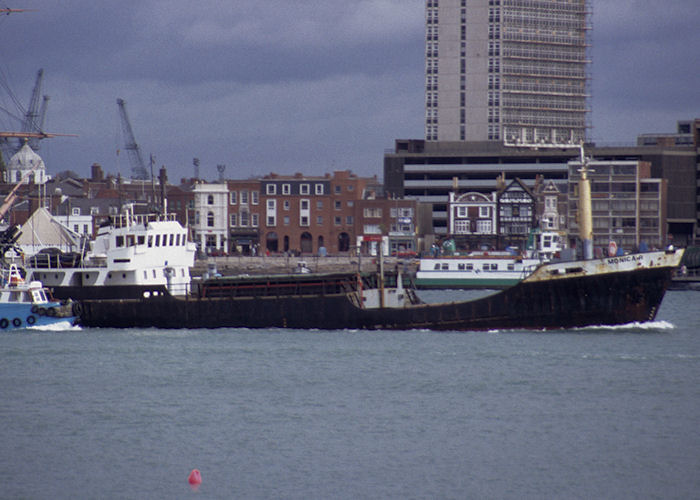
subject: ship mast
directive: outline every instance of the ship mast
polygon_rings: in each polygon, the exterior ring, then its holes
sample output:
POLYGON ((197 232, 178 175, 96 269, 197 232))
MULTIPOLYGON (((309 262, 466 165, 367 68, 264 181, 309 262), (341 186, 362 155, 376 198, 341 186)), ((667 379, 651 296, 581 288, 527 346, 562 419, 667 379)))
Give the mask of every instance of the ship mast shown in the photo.
POLYGON ((585 154, 583 145, 580 145, 580 159, 581 163, 579 185, 579 202, 577 214, 579 230, 579 236, 583 245, 583 259, 588 260, 593 259, 593 231, 592 212, 591 189, 590 181, 588 178, 588 162, 585 154))
POLYGON ((513 137, 508 139, 504 140, 504 146, 534 149, 562 149, 579 148, 581 167, 579 171, 581 175, 578 185, 579 195, 579 201, 577 209, 577 221, 579 228, 579 236, 583 245, 583 259, 588 260, 593 259, 593 233, 592 212, 591 189, 590 181, 588 175, 590 171, 588 168, 588 160, 585 155, 584 144, 580 143, 576 144, 573 140, 567 143, 549 143, 544 141, 531 143, 524 140, 518 137, 513 137))

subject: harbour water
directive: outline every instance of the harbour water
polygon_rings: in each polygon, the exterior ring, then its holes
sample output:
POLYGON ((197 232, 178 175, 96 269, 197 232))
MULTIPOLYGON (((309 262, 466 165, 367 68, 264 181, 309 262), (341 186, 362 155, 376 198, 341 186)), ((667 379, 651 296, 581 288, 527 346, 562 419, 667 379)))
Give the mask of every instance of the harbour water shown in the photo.
POLYGON ((700 291, 668 292, 656 321, 650 325, 549 332, 468 332, 258 331, 239 329, 161 331, 89 329, 54 332, 21 331, 0 333, 0 498, 274 498, 294 499, 363 498, 700 498, 700 291), (188 473, 199 468, 203 484, 195 491, 187 483, 188 473))

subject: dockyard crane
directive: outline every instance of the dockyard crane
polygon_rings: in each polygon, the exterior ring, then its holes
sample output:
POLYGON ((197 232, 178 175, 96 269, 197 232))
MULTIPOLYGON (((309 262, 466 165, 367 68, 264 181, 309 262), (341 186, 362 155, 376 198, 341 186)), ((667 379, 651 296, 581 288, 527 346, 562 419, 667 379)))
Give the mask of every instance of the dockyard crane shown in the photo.
POLYGON ((128 152, 132 175, 132 179, 143 180, 149 179, 149 175, 142 158, 139 146, 136 142, 130 122, 127 114, 124 99, 118 98, 117 100, 125 142, 125 148, 128 152))
POLYGON ((13 13, 30 12, 36 12, 36 10, 32 9, 25 9, 5 8, 0 8, 0 15, 8 15, 8 16, 13 13))
MULTIPOLYGON (((45 119, 46 109, 48 102, 48 96, 44 96, 40 110, 39 103, 44 70, 43 68, 38 70, 35 85, 32 92, 28 108, 25 114, 21 129, 22 132, 27 132, 38 133, 42 132, 43 123, 45 119)), ((35 151, 39 149, 39 138, 33 137, 29 139, 29 146, 35 151)))
MULTIPOLYGON (((51 136, 43 133, 43 128, 45 120, 49 96, 44 95, 40 107, 39 103, 44 70, 40 68, 37 73, 36 81, 31 94, 29 105, 24 113, 22 118, 16 118, 21 121, 18 133, 4 133, 0 132, 0 152, 8 159, 24 145, 25 140, 28 140, 30 147, 36 151, 39 149, 39 140, 51 136)), ((20 109, 22 107, 19 102, 10 92, 10 96, 20 109)), ((14 118, 13 114, 6 110, 4 111, 14 118)))

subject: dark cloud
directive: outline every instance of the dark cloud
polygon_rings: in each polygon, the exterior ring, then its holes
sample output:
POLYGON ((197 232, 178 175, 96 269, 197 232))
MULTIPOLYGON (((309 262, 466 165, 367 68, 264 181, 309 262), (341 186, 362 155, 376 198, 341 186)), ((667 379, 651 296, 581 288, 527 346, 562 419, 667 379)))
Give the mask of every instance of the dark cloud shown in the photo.
POLYGON ((697 28, 700 14, 696 0, 677 0, 663 3, 634 0, 616 0, 595 2, 593 22, 593 52, 592 80, 593 138, 598 142, 633 142, 638 134, 652 132, 674 132, 677 120, 700 117, 700 82, 698 76, 698 59, 695 48, 700 45, 700 33, 697 28))
MULTIPOLYGON (((170 179, 191 174, 192 156, 201 158, 203 174, 214 180, 218 163, 227 163, 227 174, 242 177, 274 171, 316 173, 349 168, 363 175, 381 174, 383 149, 392 147, 395 138, 422 138, 424 106, 424 2, 420 0, 274 0, 201 1, 129 0, 118 2, 27 0, 22 5, 39 11, 0 17, 0 82, 10 87, 20 102, 27 104, 37 69, 45 68, 44 92, 51 95, 46 130, 79 134, 80 138, 60 138, 42 142, 41 153, 52 173, 69 168, 87 175, 90 163, 101 162, 107 171, 129 172, 128 158, 115 152, 123 146, 115 98, 125 98, 132 124, 145 156, 151 153, 171 170, 170 179)), ((700 116, 695 48, 698 44, 698 11, 693 0, 656 4, 639 0, 595 0, 593 24, 592 136, 599 142, 633 141, 637 134, 652 131, 672 131, 676 120, 700 116)), ((0 88, 0 105, 8 109, 14 105, 0 88)), ((0 112, 0 127, 8 128, 12 119, 0 112)))

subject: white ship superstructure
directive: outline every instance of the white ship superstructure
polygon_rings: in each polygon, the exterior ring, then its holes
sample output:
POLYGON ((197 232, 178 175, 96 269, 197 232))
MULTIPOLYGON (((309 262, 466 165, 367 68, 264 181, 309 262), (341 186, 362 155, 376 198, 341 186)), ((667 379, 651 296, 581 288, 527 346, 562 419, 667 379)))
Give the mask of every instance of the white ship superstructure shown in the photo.
POLYGON ((171 214, 165 215, 154 214, 135 215, 128 209, 125 214, 113 217, 108 225, 99 228, 96 238, 90 244, 90 249, 80 263, 72 267, 65 267, 60 259, 47 255, 43 261, 39 255, 32 259, 27 269, 31 279, 40 280, 59 298, 77 298, 86 297, 97 298, 146 297, 159 294, 166 290, 173 295, 183 295, 187 293, 190 281, 189 269, 193 266, 196 249, 195 244, 189 241, 186 229, 171 214))

